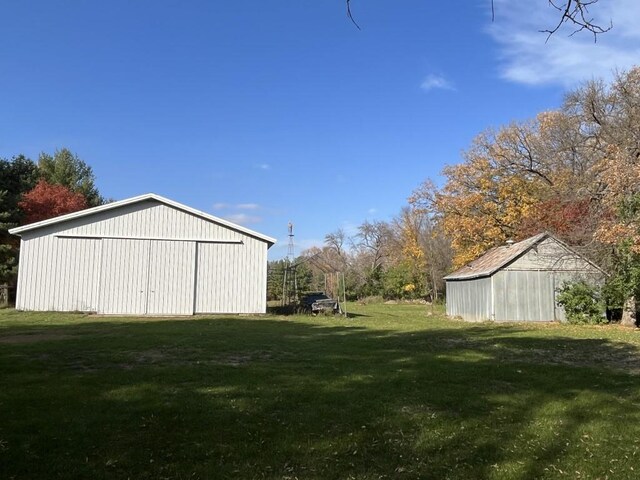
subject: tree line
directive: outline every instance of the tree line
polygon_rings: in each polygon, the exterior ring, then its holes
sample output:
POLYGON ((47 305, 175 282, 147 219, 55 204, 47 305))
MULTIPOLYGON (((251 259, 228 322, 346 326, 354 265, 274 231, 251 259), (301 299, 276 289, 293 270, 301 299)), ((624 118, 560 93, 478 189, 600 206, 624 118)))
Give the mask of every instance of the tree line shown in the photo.
POLYGON ((452 245, 452 266, 459 267, 485 251, 510 239, 519 240, 542 231, 549 231, 578 250, 611 274, 602 294, 610 307, 624 308, 632 316, 640 286, 640 69, 636 68, 616 74, 611 82, 592 80, 567 93, 560 109, 539 113, 535 118, 482 132, 464 154, 462 163, 444 168, 445 186, 436 189, 428 180, 416 190, 408 201, 416 208, 432 212, 452 245))
POLYGON ((9 228, 35 222, 102 204, 107 202, 100 194, 95 184, 95 177, 91 167, 76 155, 66 148, 56 150, 53 154, 42 152, 36 162, 21 154, 9 159, 0 159, 0 284, 15 285, 17 275, 20 240, 8 232, 9 228))
MULTIPOLYGON (((422 209, 407 205, 391 221, 366 221, 358 226, 354 234, 349 235, 341 228, 326 235, 324 245, 307 249, 292 262, 296 267, 296 276, 299 292, 325 291, 327 276, 337 272, 343 273, 347 298, 351 300, 373 297, 383 297, 389 299, 428 299, 437 301, 442 294, 444 287, 442 278, 449 268, 451 259, 450 243, 431 214, 422 209)), ((269 262, 268 299, 281 299, 284 271, 290 262, 286 259, 269 262)))
POLYGON ((640 67, 617 73, 611 81, 591 80, 567 93, 559 109, 539 113, 537 117, 482 131, 462 154, 461 163, 444 167, 444 183, 440 188, 428 178, 409 196, 407 204, 395 218, 388 222, 364 222, 350 239, 340 230, 326 236, 324 246, 303 252, 301 258, 317 255, 331 268, 346 272, 350 296, 418 297, 437 299, 443 292, 442 276, 453 269, 458 268, 509 239, 520 240, 544 231, 550 232, 602 267, 610 275, 603 293, 609 306, 635 311, 635 299, 640 293, 640 67))

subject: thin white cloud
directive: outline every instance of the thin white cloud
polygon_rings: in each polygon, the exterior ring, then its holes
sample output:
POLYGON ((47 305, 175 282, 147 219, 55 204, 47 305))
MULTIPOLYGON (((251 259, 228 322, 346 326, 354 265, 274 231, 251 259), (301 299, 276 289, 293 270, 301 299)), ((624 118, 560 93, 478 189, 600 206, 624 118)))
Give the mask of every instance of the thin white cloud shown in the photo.
POLYGON ((371 215, 376 214, 378 210, 375 208, 371 208, 366 212, 371 215))
POLYGON ((615 71, 626 70, 640 62, 640 30, 637 26, 637 20, 640 16, 640 2, 636 0, 611 0, 599 2, 590 8, 595 23, 606 26, 613 21, 613 29, 606 33, 599 35, 596 44, 592 34, 584 31, 571 35, 575 30, 571 25, 565 25, 547 40, 547 35, 539 31, 554 28, 560 17, 560 13, 541 0, 532 7, 531 2, 514 2, 506 0, 495 0, 496 20, 487 27, 489 34, 499 46, 499 73, 501 77, 512 82, 530 85, 561 85, 567 88, 593 78, 610 79, 615 71))
POLYGON ((232 204, 220 202, 213 204, 212 208, 215 210, 259 210, 263 208, 260 205, 255 203, 248 203, 232 204))
POLYGON ((272 166, 266 163, 256 164, 256 168, 263 170, 270 170, 272 166))
POLYGON ((455 90, 453 84, 442 75, 436 74, 430 74, 422 81, 421 88, 426 91, 430 91, 436 89, 451 90, 455 90))
POLYGON ((213 205, 213 210, 222 210, 226 212, 220 217, 232 222, 241 225, 248 225, 261 222, 264 219, 254 213, 263 209, 261 205, 254 203, 248 203, 232 204, 220 202, 213 205), (252 214, 245 212, 255 212, 252 214))
POLYGON ((243 203, 241 204, 236 205, 237 210, 238 209, 245 210, 256 210, 260 209, 260 205, 253 203, 243 203))
POLYGON ((248 225, 258 223, 262 221, 262 218, 258 216, 250 215, 243 213, 237 213, 233 214, 225 215, 223 218, 233 223, 241 225, 248 225))

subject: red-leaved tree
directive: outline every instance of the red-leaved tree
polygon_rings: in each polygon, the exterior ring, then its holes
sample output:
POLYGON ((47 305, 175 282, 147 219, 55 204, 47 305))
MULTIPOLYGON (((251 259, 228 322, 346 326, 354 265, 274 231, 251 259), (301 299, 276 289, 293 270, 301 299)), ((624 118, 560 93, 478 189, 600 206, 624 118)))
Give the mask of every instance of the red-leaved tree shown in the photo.
POLYGON ((85 197, 80 193, 74 192, 65 186, 49 183, 44 180, 40 180, 33 189, 23 195, 19 205, 25 215, 26 224, 44 220, 65 214, 81 210, 87 208, 87 202, 85 197))
POLYGON ((599 221, 603 215, 602 211, 597 210, 597 205, 588 198, 564 198, 560 194, 534 205, 527 216, 523 218, 519 228, 518 238, 526 238, 544 231, 548 231, 570 245, 576 247, 582 246, 591 242, 599 221))

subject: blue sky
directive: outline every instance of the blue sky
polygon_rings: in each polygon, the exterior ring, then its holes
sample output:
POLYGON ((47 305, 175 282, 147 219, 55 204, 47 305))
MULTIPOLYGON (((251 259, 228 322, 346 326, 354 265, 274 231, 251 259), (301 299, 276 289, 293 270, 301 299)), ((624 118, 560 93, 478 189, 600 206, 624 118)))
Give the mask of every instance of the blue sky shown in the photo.
POLYGON ((548 41, 538 30, 552 26, 556 16, 546 0, 530 2, 495 1, 496 20, 491 22, 490 0, 457 2, 417 0, 401 2, 352 0, 353 13, 363 30, 359 30, 346 18, 343 0, 149 1, 33 1, 0 4, 0 158, 23 153, 36 160, 39 153, 67 146, 93 167, 101 194, 118 200, 151 191, 280 239, 269 255, 274 259, 286 255, 287 222, 294 222, 297 251, 322 242, 324 235, 342 226, 349 232, 365 220, 387 220, 399 211, 412 191, 427 177, 437 180, 443 165, 460 162, 460 154, 481 130, 534 116, 538 111, 558 107, 566 90, 592 77, 610 78, 614 70, 628 68, 640 59, 640 3, 635 0, 608 0, 592 10, 601 24, 613 19, 614 29, 595 42, 587 33, 570 37, 571 30, 562 30, 548 41))

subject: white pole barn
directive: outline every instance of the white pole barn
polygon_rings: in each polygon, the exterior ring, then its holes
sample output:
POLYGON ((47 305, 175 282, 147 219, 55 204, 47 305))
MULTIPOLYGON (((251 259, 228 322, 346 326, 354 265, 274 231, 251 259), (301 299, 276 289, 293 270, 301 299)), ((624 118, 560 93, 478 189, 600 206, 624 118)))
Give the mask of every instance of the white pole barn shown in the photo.
POLYGON ((12 229, 10 233, 21 236, 21 243, 16 305, 16 309, 42 311, 81 311, 105 314, 152 315, 187 315, 202 313, 265 313, 266 307, 267 250, 275 243, 275 239, 154 194, 139 196, 12 229))

